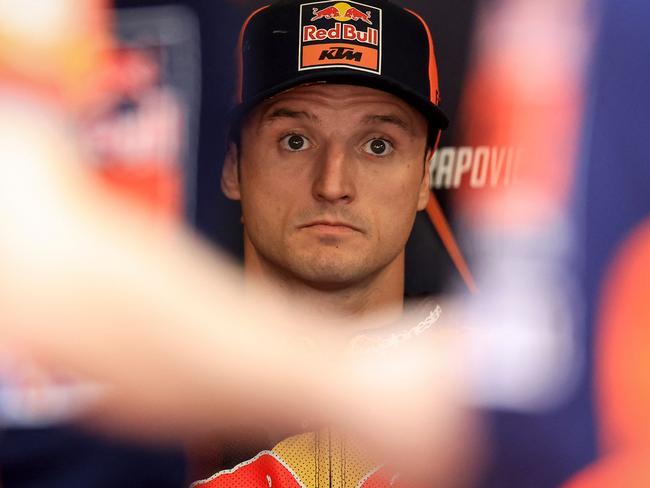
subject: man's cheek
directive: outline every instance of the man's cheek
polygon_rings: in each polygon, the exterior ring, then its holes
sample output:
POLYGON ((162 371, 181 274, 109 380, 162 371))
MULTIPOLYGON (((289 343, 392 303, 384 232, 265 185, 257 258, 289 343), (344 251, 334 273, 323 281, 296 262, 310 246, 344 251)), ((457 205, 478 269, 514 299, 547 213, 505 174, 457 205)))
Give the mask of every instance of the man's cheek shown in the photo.
POLYGON ((387 219, 385 224, 387 228, 386 231, 393 239, 401 244, 407 240, 410 234, 413 224, 415 213, 415 209, 412 202, 397 200, 394 200, 394 205, 389 213, 387 213, 387 219))

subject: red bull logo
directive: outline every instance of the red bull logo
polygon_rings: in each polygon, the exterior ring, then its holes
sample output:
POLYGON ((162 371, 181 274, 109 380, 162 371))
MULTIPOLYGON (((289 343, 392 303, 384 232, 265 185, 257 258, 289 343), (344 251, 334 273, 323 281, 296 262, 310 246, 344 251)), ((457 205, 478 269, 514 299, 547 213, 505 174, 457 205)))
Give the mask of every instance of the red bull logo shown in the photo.
POLYGON ((326 1, 303 4, 301 10, 300 70, 330 67, 350 67, 379 74, 381 70, 381 9, 356 2, 341 2, 326 1))

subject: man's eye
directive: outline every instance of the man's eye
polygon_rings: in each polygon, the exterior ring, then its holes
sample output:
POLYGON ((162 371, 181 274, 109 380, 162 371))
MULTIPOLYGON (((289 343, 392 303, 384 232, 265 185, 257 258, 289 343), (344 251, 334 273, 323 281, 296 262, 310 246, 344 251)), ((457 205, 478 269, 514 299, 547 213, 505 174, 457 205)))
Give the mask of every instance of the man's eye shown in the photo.
POLYGON ((303 136, 296 134, 290 134, 281 139, 281 147, 289 151, 296 152, 305 150, 311 147, 311 144, 308 139, 303 136))
POLYGON ((363 150, 367 153, 376 156, 387 156, 392 153, 394 149, 391 143, 384 139, 377 138, 369 141, 363 146, 363 150))

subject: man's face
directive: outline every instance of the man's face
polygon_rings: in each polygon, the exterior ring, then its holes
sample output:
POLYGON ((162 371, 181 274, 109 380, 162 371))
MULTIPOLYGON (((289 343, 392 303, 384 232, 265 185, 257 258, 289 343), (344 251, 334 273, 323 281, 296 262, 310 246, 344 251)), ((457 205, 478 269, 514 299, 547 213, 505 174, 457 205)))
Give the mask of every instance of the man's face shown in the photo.
POLYGON ((225 164, 222 186, 228 197, 241 200, 248 259, 256 259, 282 273, 319 288, 341 288, 355 285, 371 278, 393 263, 401 263, 404 247, 412 227, 416 211, 425 208, 428 198, 428 172, 424 168, 429 156, 427 149, 427 123, 423 116, 404 101, 383 91, 357 86, 317 84, 297 88, 279 95, 257 107, 247 119, 242 130, 240 155, 232 147, 225 164))

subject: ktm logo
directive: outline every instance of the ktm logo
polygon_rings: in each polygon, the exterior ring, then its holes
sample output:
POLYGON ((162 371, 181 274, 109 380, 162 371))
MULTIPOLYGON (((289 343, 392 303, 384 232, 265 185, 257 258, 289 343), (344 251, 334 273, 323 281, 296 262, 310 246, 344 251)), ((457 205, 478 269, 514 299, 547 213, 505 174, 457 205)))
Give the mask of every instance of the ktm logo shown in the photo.
POLYGON ((363 54, 362 52, 356 52, 353 48, 337 47, 323 50, 318 60, 348 60, 352 61, 361 62, 363 54))

